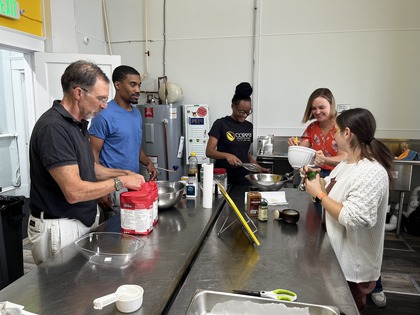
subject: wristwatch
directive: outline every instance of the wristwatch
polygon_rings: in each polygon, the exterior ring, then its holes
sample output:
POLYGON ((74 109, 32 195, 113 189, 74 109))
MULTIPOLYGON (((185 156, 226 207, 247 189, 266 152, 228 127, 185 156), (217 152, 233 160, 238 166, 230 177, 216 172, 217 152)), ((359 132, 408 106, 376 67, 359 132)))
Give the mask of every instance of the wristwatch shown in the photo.
POLYGON ((118 191, 122 189, 123 188, 123 184, 119 178, 114 178, 115 188, 116 191, 118 191))

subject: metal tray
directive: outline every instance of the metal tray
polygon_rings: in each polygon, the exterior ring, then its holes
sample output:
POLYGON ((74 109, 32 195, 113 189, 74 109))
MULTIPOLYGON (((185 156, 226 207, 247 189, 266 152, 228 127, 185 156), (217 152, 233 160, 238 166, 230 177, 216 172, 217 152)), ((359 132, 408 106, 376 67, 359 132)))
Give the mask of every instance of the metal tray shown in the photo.
POLYGON ((280 301, 271 299, 250 296, 246 296, 237 294, 205 290, 197 290, 189 305, 186 315, 202 315, 209 314, 214 306, 219 303, 230 301, 249 301, 260 304, 275 303, 281 303, 291 307, 308 308, 311 315, 340 315, 339 311, 336 307, 320 305, 295 302, 280 301))

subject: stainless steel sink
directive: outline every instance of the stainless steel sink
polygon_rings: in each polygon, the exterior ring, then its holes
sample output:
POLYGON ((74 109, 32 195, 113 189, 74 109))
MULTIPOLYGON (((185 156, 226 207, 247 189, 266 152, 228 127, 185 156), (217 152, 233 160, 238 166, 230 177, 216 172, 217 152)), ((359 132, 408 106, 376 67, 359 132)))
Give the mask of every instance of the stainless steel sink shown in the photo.
MULTIPOLYGON (((311 315, 339 315, 340 313, 336 307, 303 303, 299 302, 290 302, 250 296, 246 296, 237 294, 205 290, 197 290, 197 291, 191 301, 186 314, 189 315, 197 315, 212 314, 211 311, 216 304, 231 301, 235 301, 242 302, 249 301, 260 304, 277 303, 284 304, 289 307, 308 308, 311 315)), ((238 304, 238 314, 243 312, 239 309, 241 304, 238 304)))

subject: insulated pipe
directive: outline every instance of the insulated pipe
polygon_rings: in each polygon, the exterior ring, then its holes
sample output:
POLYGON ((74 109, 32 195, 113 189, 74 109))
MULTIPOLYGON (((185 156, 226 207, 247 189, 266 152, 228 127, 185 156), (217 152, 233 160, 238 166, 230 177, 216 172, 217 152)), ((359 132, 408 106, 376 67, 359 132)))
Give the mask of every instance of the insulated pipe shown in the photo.
MULTIPOLYGON (((165 149, 166 169, 169 169, 169 165, 168 148, 168 140, 167 129, 168 121, 167 119, 163 119, 162 121, 164 129, 164 141, 165 149)), ((169 173, 166 173, 167 180, 169 180, 169 173)))
POLYGON ((163 58, 163 62, 162 60, 163 66, 163 76, 166 76, 166 0, 164 0, 163 9, 163 38, 164 36, 163 45, 163 54, 162 52, 163 58))
POLYGON ((419 198, 418 194, 420 191, 420 186, 419 186, 415 188, 414 189, 411 193, 408 205, 406 210, 407 212, 407 218, 419 205, 419 198))
MULTIPOLYGON (((396 229, 397 225, 397 223, 398 219, 396 215, 392 213, 390 204, 389 206, 388 204, 389 209, 390 210, 386 211, 392 214, 390 218, 390 223, 386 224, 385 225, 385 231, 392 231, 396 229)), ((399 208, 399 204, 397 204, 395 209, 397 210, 399 208)))
POLYGON ((146 60, 145 62, 146 66, 145 67, 145 71, 143 75, 142 76, 142 80, 148 76, 149 74, 149 59, 150 53, 148 45, 148 5, 147 0, 144 0, 144 22, 145 42, 145 56, 146 60))
POLYGON ((106 3, 105 0, 102 1, 102 6, 104 19, 106 31, 106 33, 108 45, 109 54, 111 55, 113 54, 112 51, 110 35, 109 31, 108 20, 106 7, 106 3))

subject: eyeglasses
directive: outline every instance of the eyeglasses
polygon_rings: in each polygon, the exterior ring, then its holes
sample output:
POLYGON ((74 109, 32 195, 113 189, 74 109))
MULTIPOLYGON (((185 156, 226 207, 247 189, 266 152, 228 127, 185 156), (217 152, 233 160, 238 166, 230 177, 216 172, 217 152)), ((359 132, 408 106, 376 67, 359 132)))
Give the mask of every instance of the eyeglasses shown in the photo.
POLYGON ((97 96, 86 89, 82 87, 80 87, 82 90, 89 94, 93 95, 97 99, 103 104, 107 104, 108 100, 108 97, 101 97, 97 96))
POLYGON ((251 115, 253 111, 252 109, 249 111, 248 112, 243 110, 237 110, 236 108, 237 113, 242 116, 247 116, 251 115))

